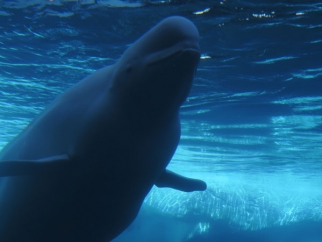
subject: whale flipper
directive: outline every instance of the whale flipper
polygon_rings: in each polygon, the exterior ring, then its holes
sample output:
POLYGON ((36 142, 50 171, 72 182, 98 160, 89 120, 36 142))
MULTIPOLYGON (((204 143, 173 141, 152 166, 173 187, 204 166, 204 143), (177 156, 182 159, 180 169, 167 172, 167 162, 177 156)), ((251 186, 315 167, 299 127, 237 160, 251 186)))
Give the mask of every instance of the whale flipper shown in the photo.
POLYGON ((69 162, 70 160, 68 156, 64 154, 65 155, 52 156, 41 159, 35 160, 17 160, 1 161, 0 164, 0 177, 12 176, 35 175, 43 173, 47 171, 52 171, 58 168, 66 168, 66 165, 70 163, 69 162))
POLYGON ((171 171, 167 169, 159 176, 159 177, 155 184, 158 187, 169 187, 178 190, 186 192, 201 191, 202 191, 206 190, 207 186, 205 182, 201 180, 189 178, 182 176, 171 171))

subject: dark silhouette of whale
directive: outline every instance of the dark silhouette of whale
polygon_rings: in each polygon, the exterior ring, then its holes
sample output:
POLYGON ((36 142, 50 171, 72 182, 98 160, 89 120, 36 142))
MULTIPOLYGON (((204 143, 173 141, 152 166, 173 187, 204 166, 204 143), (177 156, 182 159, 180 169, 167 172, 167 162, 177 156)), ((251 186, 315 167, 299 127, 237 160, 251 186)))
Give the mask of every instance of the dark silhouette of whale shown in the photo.
POLYGON ((188 95, 200 57, 198 32, 193 23, 182 17, 171 17, 162 21, 133 44, 114 65, 103 68, 81 81, 62 94, 41 113, 26 129, 4 148, 0 154, 0 242, 106 242, 116 237, 134 220, 146 195, 154 184, 160 187, 170 187, 187 192, 206 189, 206 185, 203 181, 183 177, 165 169, 176 150, 180 136, 179 108, 188 95))

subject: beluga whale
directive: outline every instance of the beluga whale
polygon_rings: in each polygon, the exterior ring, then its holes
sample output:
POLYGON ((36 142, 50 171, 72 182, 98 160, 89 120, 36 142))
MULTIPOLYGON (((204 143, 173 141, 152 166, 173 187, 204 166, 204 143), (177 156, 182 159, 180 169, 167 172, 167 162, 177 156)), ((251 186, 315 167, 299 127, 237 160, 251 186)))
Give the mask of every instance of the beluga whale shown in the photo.
POLYGON ((177 147, 180 137, 180 128, 179 109, 189 94, 200 57, 198 30, 192 22, 183 17, 173 16, 165 19, 151 29, 129 47, 115 64, 102 68, 74 85, 59 96, 16 137, 4 147, 0 154, 0 241, 8 242, 105 242, 112 240, 130 225, 137 215, 145 197, 153 186, 172 188, 186 192, 203 191, 207 186, 204 181, 185 177, 168 170, 167 167, 177 147))

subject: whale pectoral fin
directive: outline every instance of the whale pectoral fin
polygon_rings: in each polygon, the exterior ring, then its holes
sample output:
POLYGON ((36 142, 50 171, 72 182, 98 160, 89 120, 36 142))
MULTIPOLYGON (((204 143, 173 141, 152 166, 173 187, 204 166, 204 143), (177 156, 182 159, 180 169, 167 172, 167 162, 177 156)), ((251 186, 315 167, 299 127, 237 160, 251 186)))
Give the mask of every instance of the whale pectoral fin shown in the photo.
POLYGON ((175 173, 171 171, 166 169, 160 176, 156 182, 155 181, 155 185, 158 187, 169 187, 178 190, 186 192, 198 191, 202 191, 206 190, 207 186, 207 185, 204 181, 196 179, 188 178, 175 173))
POLYGON ((43 159, 33 160, 18 160, 0 161, 0 177, 11 176, 36 175, 45 172, 54 170, 58 168, 65 168, 67 163, 68 165, 70 160, 68 156, 64 154, 64 155, 53 156, 44 158, 43 159))

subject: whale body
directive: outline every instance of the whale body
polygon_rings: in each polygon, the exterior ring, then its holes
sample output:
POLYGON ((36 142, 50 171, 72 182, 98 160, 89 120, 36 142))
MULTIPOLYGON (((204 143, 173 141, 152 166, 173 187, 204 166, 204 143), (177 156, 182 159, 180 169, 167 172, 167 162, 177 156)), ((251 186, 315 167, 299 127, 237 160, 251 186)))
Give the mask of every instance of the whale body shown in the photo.
POLYGON ((57 98, 12 141, 0 152, 0 241, 17 242, 104 242, 112 240, 130 225, 137 215, 143 200, 154 184, 160 187, 170 187, 186 192, 206 190, 206 183, 200 180, 184 177, 166 169, 177 147, 180 137, 180 128, 179 109, 189 93, 200 56, 198 31, 193 23, 182 17, 169 17, 159 23, 129 47, 114 65, 102 68, 73 86, 57 98))

